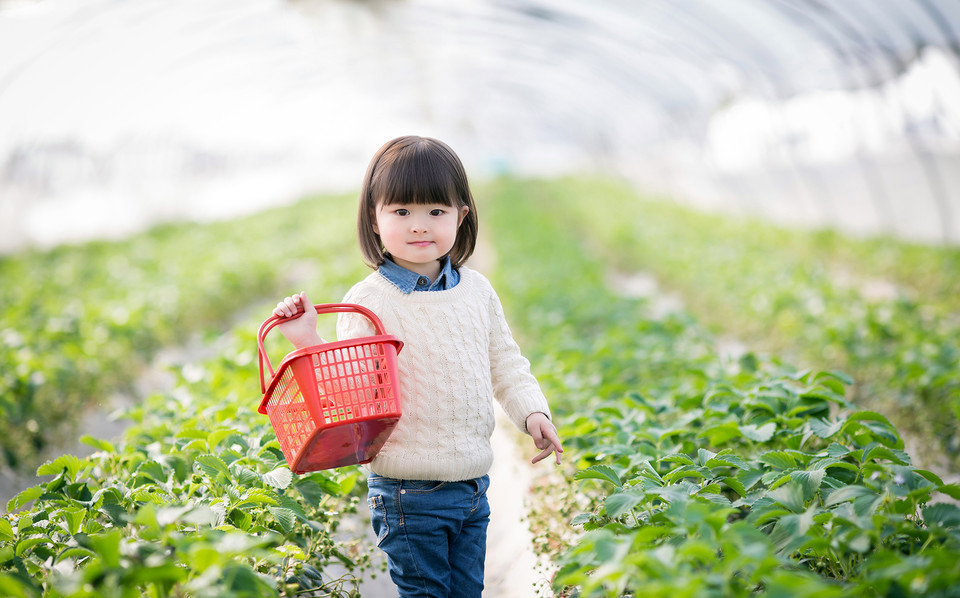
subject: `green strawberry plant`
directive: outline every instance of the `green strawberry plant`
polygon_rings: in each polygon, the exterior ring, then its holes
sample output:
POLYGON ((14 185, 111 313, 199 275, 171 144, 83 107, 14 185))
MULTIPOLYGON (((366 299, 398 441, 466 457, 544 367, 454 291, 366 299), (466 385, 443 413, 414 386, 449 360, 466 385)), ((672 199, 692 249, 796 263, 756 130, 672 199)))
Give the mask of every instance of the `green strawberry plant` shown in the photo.
MULTIPOLYGON (((504 180, 478 188, 481 216, 491 227, 497 264, 492 274, 517 334, 552 405, 566 449, 562 481, 539 489, 540 506, 531 513, 538 548, 555 563, 554 587, 561 596, 953 596, 960 582, 955 565, 960 555, 960 488, 913 464, 897 427, 878 410, 859 407, 866 396, 889 384, 899 400, 934 406, 955 389, 950 284, 921 267, 883 270, 863 247, 819 232, 811 250, 801 234, 717 231, 716 220, 653 207, 605 182, 504 180), (649 267, 687 293, 693 312, 754 338, 765 335, 791 359, 802 359, 799 343, 821 348, 811 370, 749 352, 735 361, 717 356, 717 339, 686 310, 656 310, 649 300, 615 296, 605 282, 608 270, 649 267), (894 271, 898 284, 927 292, 893 301, 866 299, 835 281, 837 264, 871 273, 894 271), (752 279, 733 266, 743 263, 757 274, 752 279)), ((14 596, 356 596, 356 576, 370 568, 369 546, 337 536, 340 519, 357 508, 362 476, 355 468, 297 476, 288 470, 266 418, 257 414, 255 320, 240 323, 214 357, 181 370, 176 388, 147 397, 126 415, 134 423, 118 441, 84 438, 97 452, 88 457, 62 456, 39 466, 45 481, 14 496, 0 522, 0 594, 14 596)), ((304 279, 338 297, 363 269, 341 255, 352 242, 352 200, 322 203, 324 218, 303 219, 304 204, 221 225, 167 227, 121 242, 95 244, 0 259, 0 276, 25 284, 3 287, 5 311, 0 326, 3 420, 17 436, 3 436, 9 461, 20 459, 87 399, 126 385, 156 348, 184 338, 188 331, 217 329, 234 316, 235 308, 287 289, 290 270, 304 269, 304 279), (290 259, 318 260, 323 270, 293 263, 290 259)), ((889 248, 877 253, 950 265, 952 252, 889 248)))
POLYGON ((916 244, 887 238, 851 239, 834 232, 790 229, 759 220, 701 213, 666 201, 652 201, 623 186, 607 182, 569 180, 552 186, 556 210, 563 206, 583 234, 588 234, 611 267, 624 271, 647 270, 669 288, 678 290, 699 319, 722 333, 732 335, 757 347, 821 368, 845 370, 856 380, 851 395, 856 402, 889 414, 919 438, 955 460, 960 444, 960 380, 956 366, 960 353, 960 249, 916 244))
MULTIPOLYGON (((555 411, 567 449, 568 471, 581 484, 573 489, 550 489, 549 494, 571 497, 565 512, 581 511, 569 521, 583 532, 568 538, 567 546, 541 542, 559 567, 553 584, 564 595, 634 596, 843 595, 951 595, 960 580, 951 564, 960 556, 960 488, 912 465, 897 429, 879 412, 859 410, 847 398, 852 379, 838 372, 801 370, 749 353, 733 364, 717 358, 715 340, 685 313, 654 314, 646 301, 613 297, 603 281, 606 264, 594 255, 609 237, 585 233, 583 212, 604 210, 601 202, 587 202, 573 210, 560 197, 569 190, 553 184, 505 182, 492 209, 498 254, 510 256, 508 268, 498 272, 498 287, 555 411)), ((532 517, 538 525, 549 517, 537 512, 532 517)))
POLYGON ((85 459, 66 454, 39 467, 38 475, 54 477, 17 495, 7 505, 9 512, 0 522, 0 589, 13 596, 101 597, 116 596, 344 596, 356 594, 356 575, 369 566, 369 548, 358 541, 334 540, 341 516, 356 511, 359 470, 351 468, 295 476, 287 467, 275 437, 265 417, 257 413, 254 322, 243 323, 231 346, 185 378, 169 393, 153 395, 127 415, 135 423, 117 443, 87 437, 83 439, 98 451, 85 459))
POLYGON ((96 399, 126 390, 159 348, 185 341, 198 332, 219 329, 228 324, 233 312, 265 297, 273 298, 290 292, 291 275, 304 274, 311 284, 331 289, 331 297, 343 295, 345 285, 363 270, 358 260, 339 257, 354 254, 354 197, 316 198, 255 215, 220 223, 165 225, 128 239, 62 246, 48 251, 30 251, 0 258, 0 457, 0 465, 29 467, 50 437, 72 432, 71 425, 96 399), (321 255, 328 255, 321 269, 310 265, 321 255))

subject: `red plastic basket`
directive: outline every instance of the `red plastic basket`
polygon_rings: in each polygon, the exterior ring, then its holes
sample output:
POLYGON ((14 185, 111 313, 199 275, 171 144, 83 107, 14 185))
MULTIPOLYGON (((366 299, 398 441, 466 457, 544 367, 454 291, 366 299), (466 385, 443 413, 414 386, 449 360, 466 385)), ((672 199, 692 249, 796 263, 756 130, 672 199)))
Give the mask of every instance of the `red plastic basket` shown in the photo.
POLYGON ((353 304, 322 304, 313 306, 318 313, 356 312, 367 317, 374 325, 377 335, 307 347, 288 353, 275 373, 264 350, 264 338, 274 326, 301 316, 303 312, 290 317, 273 316, 260 325, 258 343, 262 399, 258 412, 268 415, 290 469, 296 474, 369 462, 381 448, 401 416, 401 401, 397 371, 397 356, 404 343, 386 333, 378 317, 369 309, 353 304), (264 364, 270 380, 265 381, 264 364))

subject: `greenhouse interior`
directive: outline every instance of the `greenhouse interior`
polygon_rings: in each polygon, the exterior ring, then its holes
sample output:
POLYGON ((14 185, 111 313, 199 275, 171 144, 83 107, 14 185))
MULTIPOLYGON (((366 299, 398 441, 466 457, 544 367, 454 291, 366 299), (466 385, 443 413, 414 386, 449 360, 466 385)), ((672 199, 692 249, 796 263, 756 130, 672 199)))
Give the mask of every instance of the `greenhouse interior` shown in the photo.
MULTIPOLYGON (((194 0, 0 0, 0 597, 391 597, 407 580, 378 511, 377 483, 434 481, 445 488, 489 478, 489 519, 475 572, 487 598, 892 596, 960 597, 960 129, 960 4, 954 0, 596 0, 194 0), (395 217, 453 218, 448 237, 429 219, 431 259, 415 260, 388 243, 388 206, 395 217), (364 304, 368 345, 345 333, 363 312, 354 307, 318 308, 317 345, 288 337, 311 319, 275 313, 303 291, 316 304, 364 304), (484 456, 476 475, 399 473, 433 437, 451 465, 484 456), (444 174, 387 160, 400 138, 444 161, 444 174), (369 443, 335 464, 302 461, 297 434, 306 451, 369 443), (368 425, 388 395, 398 415, 372 432, 368 425), (449 324, 424 311, 466 295, 449 324), (508 352, 523 383, 507 384, 498 364, 508 352), (332 383, 321 364, 352 351, 332 383), (396 277, 409 275, 441 292, 404 289, 396 277), (429 198, 415 189, 422 177, 444 177, 429 198), (382 202, 391 180, 408 199, 382 202), (453 341, 476 333, 476 348, 453 341), (363 295, 385 279, 384 295, 363 295)), ((444 596, 480 596, 455 574, 444 596)))

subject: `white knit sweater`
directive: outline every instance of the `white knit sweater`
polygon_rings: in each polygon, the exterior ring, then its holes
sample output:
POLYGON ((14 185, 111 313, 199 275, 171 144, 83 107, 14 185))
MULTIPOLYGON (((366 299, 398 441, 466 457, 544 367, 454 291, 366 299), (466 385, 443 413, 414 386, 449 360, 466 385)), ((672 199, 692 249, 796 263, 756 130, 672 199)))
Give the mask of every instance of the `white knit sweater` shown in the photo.
MULTIPOLYGON (((374 474, 401 479, 460 481, 485 475, 494 461, 490 440, 495 422, 492 399, 496 398, 515 425, 524 432, 526 418, 537 411, 550 415, 547 402, 509 330, 499 298, 487 279, 477 272, 461 266, 459 283, 450 290, 403 293, 376 271, 355 285, 345 296, 343 302, 359 304, 372 310, 381 320, 387 333, 405 342, 398 360, 403 415, 389 439, 368 467, 374 474)), ((336 333, 340 340, 374 335, 373 324, 359 314, 340 314, 336 333)))

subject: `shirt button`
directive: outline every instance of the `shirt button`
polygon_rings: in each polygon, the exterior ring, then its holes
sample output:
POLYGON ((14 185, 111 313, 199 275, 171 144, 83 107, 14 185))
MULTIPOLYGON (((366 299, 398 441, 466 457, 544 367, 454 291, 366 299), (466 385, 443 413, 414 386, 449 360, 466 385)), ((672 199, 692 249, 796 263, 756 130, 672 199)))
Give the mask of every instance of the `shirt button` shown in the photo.
POLYGON ((423 286, 427 284, 428 283, 428 279, 424 277, 420 277, 418 280, 417 284, 420 286, 423 286))
POLYGON ((400 492, 400 494, 405 494, 406 492, 406 490, 405 489, 401 489, 400 492))

